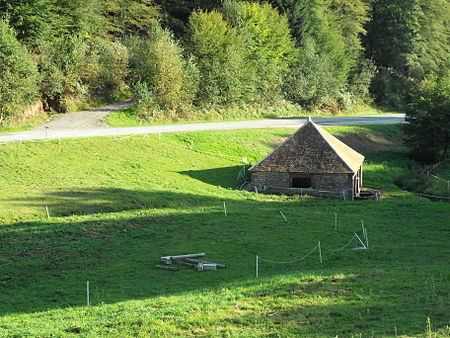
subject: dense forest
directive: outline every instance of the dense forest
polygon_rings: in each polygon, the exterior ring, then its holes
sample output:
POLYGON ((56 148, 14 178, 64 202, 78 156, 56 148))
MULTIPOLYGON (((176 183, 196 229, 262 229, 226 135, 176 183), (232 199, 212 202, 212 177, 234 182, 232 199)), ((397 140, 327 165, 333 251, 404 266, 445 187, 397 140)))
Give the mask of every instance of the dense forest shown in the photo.
POLYGON ((450 7, 448 0, 272 0, 267 2, 223 0, 0 0, 0 125, 22 116, 30 106, 39 102, 45 110, 60 112, 72 111, 87 102, 105 102, 133 95, 137 103, 136 113, 143 119, 152 119, 163 114, 184 117, 200 107, 250 107, 263 104, 268 106, 283 101, 314 111, 319 109, 333 112, 363 103, 373 103, 402 109, 419 96, 422 87, 431 88, 429 83, 442 83, 432 88, 448 88, 450 7))

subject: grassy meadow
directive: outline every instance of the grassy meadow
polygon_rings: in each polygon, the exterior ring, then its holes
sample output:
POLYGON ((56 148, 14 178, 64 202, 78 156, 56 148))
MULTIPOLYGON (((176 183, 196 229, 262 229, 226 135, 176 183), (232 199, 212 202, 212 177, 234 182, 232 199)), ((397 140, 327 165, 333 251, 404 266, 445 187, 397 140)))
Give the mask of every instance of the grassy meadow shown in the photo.
POLYGON ((399 145, 400 133, 397 126, 329 127, 327 129, 367 156, 363 184, 383 191, 381 201, 349 201, 304 197, 269 196, 236 190, 237 177, 245 158, 253 164, 294 131, 285 129, 248 130, 79 139, 30 143, 11 143, 0 146, 0 337, 43 336, 295 336, 315 337, 449 336, 450 281, 449 256, 450 205, 415 196, 397 187, 393 182, 413 165, 399 145), (187 269, 176 272, 154 269, 161 256, 206 251, 208 260, 226 264, 228 269, 198 273, 187 269), (288 261, 304 256, 321 240, 323 264, 316 251, 300 262, 289 264, 260 263, 259 278, 255 279, 255 256, 274 261, 288 261), (345 245, 355 232, 361 235, 361 218, 368 230, 369 250, 351 250, 359 244, 355 240, 344 250, 333 252, 345 245), (90 282, 91 306, 86 306, 86 281, 90 282))

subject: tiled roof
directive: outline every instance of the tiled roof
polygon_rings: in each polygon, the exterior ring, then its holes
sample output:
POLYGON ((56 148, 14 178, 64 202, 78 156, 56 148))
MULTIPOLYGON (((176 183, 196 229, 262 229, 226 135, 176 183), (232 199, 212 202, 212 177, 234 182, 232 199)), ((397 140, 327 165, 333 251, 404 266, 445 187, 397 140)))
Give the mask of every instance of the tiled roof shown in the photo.
POLYGON ((355 173, 359 168, 364 160, 364 156, 360 154, 314 123, 310 120, 296 131, 264 158, 253 166, 250 170, 254 172, 262 171, 267 172, 319 173, 355 173))

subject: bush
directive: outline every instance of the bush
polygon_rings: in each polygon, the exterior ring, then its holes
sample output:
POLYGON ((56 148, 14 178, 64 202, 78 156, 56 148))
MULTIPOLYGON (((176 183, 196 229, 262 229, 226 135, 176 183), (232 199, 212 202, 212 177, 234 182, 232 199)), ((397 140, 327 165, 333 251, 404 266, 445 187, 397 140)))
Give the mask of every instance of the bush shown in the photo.
POLYGON ((88 96, 89 90, 86 79, 90 76, 97 65, 96 60, 90 60, 88 57, 89 47, 83 39, 75 36, 64 36, 42 44, 39 47, 40 54, 38 60, 39 67, 41 71, 41 78, 40 87, 47 109, 53 109, 59 112, 66 112, 75 109, 78 102, 85 100, 88 96))
POLYGON ((93 50, 91 59, 95 70, 90 73, 85 81, 89 88, 91 95, 102 98, 113 99, 121 96, 128 88, 126 80, 129 72, 128 67, 128 50, 121 42, 113 42, 102 39, 98 39, 91 44, 93 50))
POLYGON ((368 103, 372 101, 370 90, 371 84, 374 77, 376 75, 377 69, 373 61, 366 59, 362 59, 359 63, 357 70, 351 74, 350 81, 349 91, 356 99, 361 101, 364 103, 368 103))
POLYGON ((225 105, 242 102, 251 98, 252 92, 252 75, 249 71, 245 60, 246 52, 243 39, 234 28, 224 21, 222 14, 216 11, 207 12, 201 11, 197 11, 191 14, 189 21, 189 48, 197 63, 200 74, 200 82, 197 103, 201 105, 225 105))
POLYGON ((6 20, 0 20, 0 116, 0 124, 4 124, 7 119, 22 114, 27 106, 37 99, 38 95, 38 88, 37 84, 38 74, 37 67, 30 54, 25 47, 20 44, 16 37, 15 33, 6 20))
POLYGON ((297 56, 295 60, 292 64, 283 86, 285 97, 292 102, 297 103, 310 109, 317 109, 327 106, 329 107, 338 105, 338 98, 343 90, 339 81, 333 76, 335 69, 334 63, 327 57, 319 55, 316 51, 314 42, 311 40, 306 40, 302 49, 297 51, 297 56))
POLYGON ((420 161, 430 163, 445 159, 450 157, 450 77, 448 73, 438 76, 432 76, 421 83, 414 94, 411 102, 408 106, 406 117, 407 122, 404 126, 405 136, 405 144, 411 148, 413 157, 420 161))
POLYGON ((373 78, 370 88, 370 92, 376 96, 376 103, 380 105, 393 107, 401 110, 405 108, 405 102, 409 92, 413 90, 414 84, 411 79, 392 69, 384 68, 380 68, 373 78))
POLYGON ((154 99, 162 109, 176 111, 191 104, 191 100, 195 95, 196 91, 195 66, 184 59, 182 54, 183 50, 176 42, 172 34, 168 31, 156 26, 152 30, 147 39, 139 41, 132 41, 133 47, 132 55, 130 64, 133 68, 134 76, 137 81, 145 82, 153 94, 154 99))
POLYGON ((225 17, 237 30, 244 39, 246 51, 245 56, 248 64, 255 76, 251 81, 256 85, 259 100, 273 102, 281 98, 281 87, 294 51, 294 44, 287 19, 284 15, 280 15, 273 7, 266 3, 262 4, 228 0, 224 1, 223 10, 225 17))
POLYGON ((133 85, 133 94, 135 101, 136 107, 135 111, 138 119, 146 121, 151 121, 157 118, 160 114, 161 110, 151 90, 146 82, 141 82, 139 81, 133 85))

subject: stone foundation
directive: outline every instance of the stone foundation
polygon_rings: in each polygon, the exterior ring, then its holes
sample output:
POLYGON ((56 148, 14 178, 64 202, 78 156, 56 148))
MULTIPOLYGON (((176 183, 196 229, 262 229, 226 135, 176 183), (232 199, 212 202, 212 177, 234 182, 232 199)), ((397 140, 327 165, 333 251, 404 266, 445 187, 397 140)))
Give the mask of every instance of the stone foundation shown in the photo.
POLYGON ((247 186, 247 190, 254 191, 256 189, 259 193, 293 195, 308 195, 334 198, 351 199, 359 194, 359 187, 353 196, 352 192, 354 188, 353 182, 354 174, 311 174, 274 172, 251 172, 251 183, 247 186), (305 178, 310 179, 311 185, 308 187, 297 187, 293 186, 293 178, 305 178))

